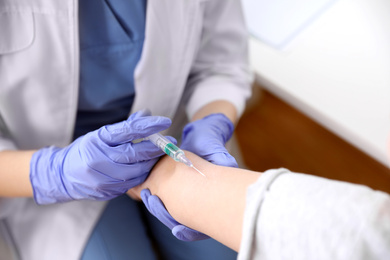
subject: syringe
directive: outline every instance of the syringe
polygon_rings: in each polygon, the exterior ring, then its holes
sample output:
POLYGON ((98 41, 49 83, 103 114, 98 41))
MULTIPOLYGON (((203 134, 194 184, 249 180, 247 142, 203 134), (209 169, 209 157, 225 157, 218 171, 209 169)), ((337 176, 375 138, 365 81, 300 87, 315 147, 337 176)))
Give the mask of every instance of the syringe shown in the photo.
POLYGON ((159 133, 157 133, 144 138, 144 140, 149 140, 155 145, 158 147, 169 156, 175 160, 175 161, 183 163, 189 167, 190 167, 196 170, 197 172, 206 177, 201 171, 199 171, 185 155, 183 151, 170 141, 162 135, 159 133))

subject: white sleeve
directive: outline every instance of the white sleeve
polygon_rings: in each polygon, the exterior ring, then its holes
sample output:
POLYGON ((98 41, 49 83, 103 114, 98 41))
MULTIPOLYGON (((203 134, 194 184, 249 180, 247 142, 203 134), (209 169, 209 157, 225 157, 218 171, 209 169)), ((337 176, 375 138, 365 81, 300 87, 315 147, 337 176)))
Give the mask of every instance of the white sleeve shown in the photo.
POLYGON ((239 117, 244 109, 246 99, 251 95, 251 84, 253 76, 249 69, 248 56, 248 34, 246 29, 240 0, 214 0, 212 1, 205 1, 202 3, 204 20, 200 44, 198 52, 191 70, 185 94, 190 96, 186 111, 190 119, 201 107, 216 100, 226 100, 232 103, 236 107, 239 117))
POLYGON ((14 142, 9 139, 8 137, 9 135, 7 131, 6 130, 6 126, 1 117, 1 114, 0 116, 0 151, 7 150, 16 150, 17 148, 14 142))
POLYGON ((17 149, 15 144, 10 140, 6 138, 2 138, 0 133, 0 151, 7 150, 15 150, 17 149))
POLYGON ((274 260, 281 259, 355 259, 389 259, 390 253, 390 198, 389 194, 371 189, 365 186, 327 179, 304 174, 292 173, 284 169, 266 171, 256 183, 248 188, 242 241, 238 259, 270 259, 274 260))
MULTIPOLYGON (((5 125, 2 120, 0 115, 0 151, 7 150, 16 150, 17 148, 16 146, 10 139, 6 137, 5 130, 5 125)), ((12 202, 13 200, 9 198, 1 198, 0 196, 0 219, 8 215, 8 214, 12 209, 13 205, 12 202)))

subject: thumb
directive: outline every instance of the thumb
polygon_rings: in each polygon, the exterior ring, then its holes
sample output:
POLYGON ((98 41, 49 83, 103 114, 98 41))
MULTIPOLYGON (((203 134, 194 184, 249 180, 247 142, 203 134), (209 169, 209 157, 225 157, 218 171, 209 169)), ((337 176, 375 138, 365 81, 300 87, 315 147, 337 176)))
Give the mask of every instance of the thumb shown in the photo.
POLYGON ((227 167, 231 167, 238 168, 238 165, 236 160, 232 155, 231 156, 225 148, 224 150, 215 152, 215 153, 205 156, 205 159, 209 161, 214 164, 227 167))
POLYGON ((171 229, 177 225, 178 224, 167 211, 163 203, 159 198, 158 196, 152 195, 151 196, 150 190, 146 189, 145 189, 141 191, 141 198, 149 212, 158 219, 166 226, 171 229))

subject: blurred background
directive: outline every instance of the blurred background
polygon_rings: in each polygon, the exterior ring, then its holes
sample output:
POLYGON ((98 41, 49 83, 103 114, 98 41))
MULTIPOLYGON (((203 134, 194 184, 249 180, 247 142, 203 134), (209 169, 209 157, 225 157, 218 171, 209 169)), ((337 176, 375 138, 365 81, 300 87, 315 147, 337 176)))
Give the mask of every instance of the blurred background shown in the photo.
POLYGON ((361 184, 390 193, 390 170, 388 145, 390 141, 390 30, 390 0, 292 0, 242 0, 247 24, 250 34, 250 60, 255 76, 254 93, 243 116, 236 129, 236 138, 241 154, 241 166, 254 170, 263 171, 272 168, 284 167, 294 171, 361 184))

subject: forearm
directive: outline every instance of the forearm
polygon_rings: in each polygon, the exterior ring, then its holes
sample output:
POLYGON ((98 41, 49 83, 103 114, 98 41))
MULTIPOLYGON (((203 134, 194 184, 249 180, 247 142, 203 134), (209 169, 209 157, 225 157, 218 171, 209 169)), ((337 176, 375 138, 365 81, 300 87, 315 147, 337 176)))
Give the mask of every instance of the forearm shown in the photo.
POLYGON ((2 151, 0 154, 0 197, 33 197, 33 192, 29 177, 30 167, 30 161, 32 156, 35 151, 2 151))
POLYGON ((202 118, 208 115, 215 113, 222 113, 230 119, 233 123, 234 124, 238 121, 237 115, 237 111, 234 105, 231 103, 227 101, 222 100, 218 100, 210 103, 204 106, 196 112, 192 118, 191 117, 191 121, 194 121, 202 118))
POLYGON ((186 154, 196 167, 208 177, 204 177, 192 169, 183 164, 177 163, 168 157, 163 158, 155 167, 147 181, 136 190, 138 194, 144 188, 149 188, 152 194, 160 197, 170 214, 179 222, 185 225, 208 235, 237 251, 240 245, 242 228, 243 217, 245 208, 246 192, 247 187, 256 181, 260 174, 240 169, 217 166, 210 163, 188 152, 186 154))

